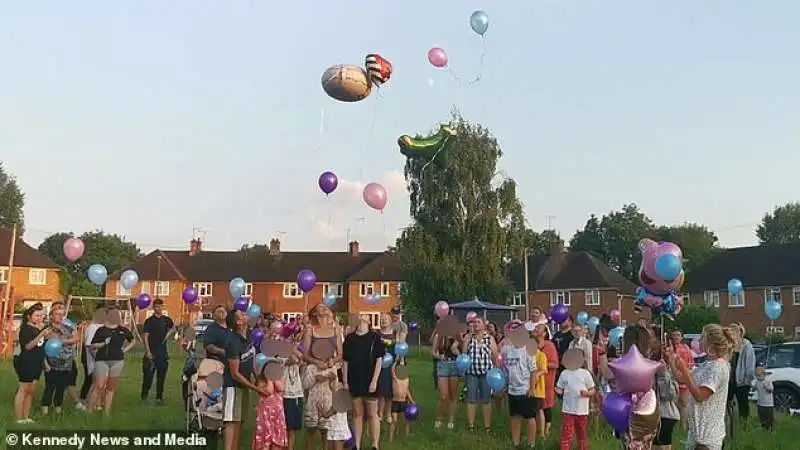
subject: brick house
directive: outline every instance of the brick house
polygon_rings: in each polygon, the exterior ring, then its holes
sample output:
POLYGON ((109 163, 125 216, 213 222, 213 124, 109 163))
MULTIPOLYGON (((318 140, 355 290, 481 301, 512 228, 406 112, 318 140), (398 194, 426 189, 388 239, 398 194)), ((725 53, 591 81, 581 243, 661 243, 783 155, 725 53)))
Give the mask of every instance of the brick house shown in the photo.
POLYGON ((789 337, 800 338, 800 269, 800 243, 778 245, 743 247, 724 250, 705 264, 692 271, 687 278, 685 289, 689 294, 689 303, 694 304, 703 304, 718 308, 722 323, 742 322, 749 334, 761 336, 771 332, 784 334, 789 337), (780 301, 783 307, 782 315, 772 325, 765 314, 764 307, 767 300, 780 301), (745 286, 744 292, 738 295, 729 295, 727 284, 731 278, 739 278, 745 286))
POLYGON ((553 249, 552 255, 542 256, 529 256, 527 266, 528 290, 525 296, 525 275, 523 265, 515 266, 510 274, 515 293, 511 302, 511 306, 524 306, 526 311, 521 314, 529 315, 530 309, 535 306, 540 308, 546 313, 553 306, 560 303, 568 305, 573 318, 579 311, 585 311, 591 316, 599 316, 613 309, 620 309, 622 322, 631 322, 641 317, 633 312, 633 301, 636 285, 609 267, 603 262, 588 252, 568 252, 561 247, 553 249))
MULTIPOLYGON (((247 282, 245 295, 249 297, 266 312, 276 313, 287 320, 303 313, 323 300, 330 293, 340 298, 332 308, 335 313, 350 313, 371 312, 376 326, 380 314, 399 304, 399 292, 403 277, 396 257, 388 252, 361 252, 358 242, 351 242, 345 252, 294 252, 281 250, 279 239, 272 239, 267 250, 233 251, 205 251, 200 240, 192 240, 188 251, 168 251, 156 250, 146 255, 131 268, 139 274, 140 283, 128 292, 119 283, 120 273, 112 274, 106 286, 106 296, 126 298, 146 292, 155 298, 163 298, 168 316, 181 318, 182 323, 190 321, 190 313, 209 314, 216 305, 230 306, 234 299, 230 297, 228 285, 232 278, 241 277, 247 282), (304 269, 311 269, 317 277, 317 287, 305 297, 296 284, 297 274, 304 269), (201 298, 195 306, 187 307, 180 298, 186 286, 195 286, 201 298), (367 305, 364 300, 367 294, 381 294, 381 300, 375 305, 367 305)), ((137 320, 142 322, 148 312, 139 312, 137 320)))
POLYGON ((6 230, 0 230, 0 299, 3 299, 8 289, 11 308, 26 307, 36 302, 40 302, 47 306, 54 301, 61 300, 60 287, 60 270, 55 263, 17 236, 14 252, 13 270, 9 266, 13 233, 6 230))

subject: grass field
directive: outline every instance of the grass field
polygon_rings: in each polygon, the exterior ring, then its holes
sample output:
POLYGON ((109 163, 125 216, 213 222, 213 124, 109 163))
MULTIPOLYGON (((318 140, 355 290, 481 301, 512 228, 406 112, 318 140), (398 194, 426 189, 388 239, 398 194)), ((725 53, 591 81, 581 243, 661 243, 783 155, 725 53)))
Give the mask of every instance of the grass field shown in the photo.
MULTIPOLYGON (((139 398, 141 378, 141 361, 133 357, 128 359, 115 400, 112 417, 106 418, 100 413, 84 413, 67 408, 61 417, 43 417, 37 408, 32 417, 36 422, 24 429, 150 430, 175 430, 184 428, 184 415, 181 409, 180 376, 183 358, 174 352, 165 397, 166 405, 156 406, 152 403, 142 403, 139 398)), ((435 411, 436 395, 431 379, 431 361, 422 355, 408 359, 414 397, 420 402, 421 416, 413 425, 411 437, 390 444, 387 437, 382 440, 382 449, 471 449, 512 448, 508 434, 508 421, 505 411, 496 412, 491 435, 486 435, 482 430, 470 433, 465 430, 463 408, 460 408, 456 430, 434 432, 432 425, 435 411)), ((796 435, 800 419, 780 416, 772 435, 760 430, 754 416, 751 424, 739 426, 734 440, 728 448, 738 450, 797 450, 800 446, 800 440, 796 435)), ((17 382, 10 362, 0 362, 0 384, 4 389, 7 400, 0 403, 0 426, 3 431, 19 429, 13 422, 12 398, 17 382)), ((598 450, 619 450, 619 445, 605 426, 592 431, 590 448, 598 450)), ((539 441, 537 449, 558 449, 559 424, 556 416, 553 433, 548 441, 539 441)), ((250 418, 241 448, 250 448, 250 432, 253 422, 250 418)), ((681 430, 676 434, 675 449, 682 449, 685 433, 681 430)), ((5 442, 1 441, 0 448, 5 448, 5 442)))

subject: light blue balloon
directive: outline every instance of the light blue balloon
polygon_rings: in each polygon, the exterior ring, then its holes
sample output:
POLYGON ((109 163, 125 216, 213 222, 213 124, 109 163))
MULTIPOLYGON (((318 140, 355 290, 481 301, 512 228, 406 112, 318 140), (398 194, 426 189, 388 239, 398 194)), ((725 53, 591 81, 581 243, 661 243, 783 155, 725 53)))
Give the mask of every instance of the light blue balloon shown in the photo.
POLYGON ((730 295, 737 295, 742 292, 743 288, 743 283, 738 279, 734 278, 730 280, 729 279, 727 286, 728 286, 728 290, 730 295))
POLYGON ((405 358, 407 355, 409 351, 409 345, 405 342, 397 342, 395 345, 394 351, 395 355, 399 358, 405 358))
POLYGON ((62 325, 68 329, 74 332, 77 328, 76 324, 70 319, 65 317, 62 321, 62 325))
POLYGON ((612 329, 609 333, 609 341, 612 345, 620 347, 622 344, 622 340, 625 331, 625 327, 619 326, 612 329))
POLYGON ((499 368, 493 368, 488 371, 486 375, 487 383, 492 391, 497 392, 501 391, 505 388, 506 384, 506 380, 505 376, 499 368))
POLYGON ((93 264, 88 268, 87 273, 88 279, 95 285, 100 286, 104 285, 108 277, 107 269, 103 265, 97 264, 93 264))
POLYGON ((682 269, 682 264, 679 258, 673 254, 664 254, 659 256, 655 265, 656 274, 664 280, 669 281, 677 279, 682 269))
POLYGON ((576 317, 576 321, 579 326, 583 326, 587 324, 589 319, 589 317, 588 313, 584 311, 580 311, 577 315, 576 317))
POLYGON ((471 359, 468 354, 459 354, 455 361, 456 369, 459 375, 464 375, 471 365, 471 359))
POLYGON ((470 18, 470 25, 473 31, 477 34, 483 36, 488 29, 489 25, 489 19, 487 14, 484 11, 478 10, 473 12, 470 18))
POLYGON ((254 319, 261 317, 262 311, 261 307, 259 305, 255 304, 251 304, 247 311, 247 314, 249 318, 254 319))
POLYGON ((776 301, 772 300, 765 303, 765 313, 767 317, 771 320, 777 320, 781 316, 782 312, 782 304, 776 301))
POLYGON ((47 357, 54 358, 58 358, 60 357, 63 345, 62 341, 56 338, 48 339, 44 346, 44 350, 47 357))
POLYGON ((139 280, 138 274, 133 270, 128 269, 123 272, 120 277, 120 283, 124 289, 129 290, 133 288, 137 284, 139 280))
POLYGON ((588 321, 588 325, 590 330, 593 334, 596 333, 600 323, 600 319, 595 316, 591 316, 588 321))
POLYGON ((243 278, 238 277, 231 279, 229 286, 229 292, 233 298, 238 298, 244 295, 245 291, 245 286, 246 284, 243 278))
POLYGON ((268 361, 268 357, 262 353, 258 353, 255 357, 254 362, 254 372, 259 373, 267 362, 268 361))
POLYGON ((330 307, 334 306, 337 300, 337 298, 335 294, 328 294, 324 299, 323 301, 326 306, 330 307))
POLYGON ((394 362, 394 358, 391 353, 388 353, 388 352, 383 355, 381 363, 382 368, 386 369, 391 367, 394 362))

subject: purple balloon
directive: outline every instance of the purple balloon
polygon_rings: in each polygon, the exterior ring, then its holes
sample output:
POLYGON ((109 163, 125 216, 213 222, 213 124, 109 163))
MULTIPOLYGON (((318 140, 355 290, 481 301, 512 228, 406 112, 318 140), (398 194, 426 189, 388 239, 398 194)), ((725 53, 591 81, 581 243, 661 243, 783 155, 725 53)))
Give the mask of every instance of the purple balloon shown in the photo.
POLYGON ((140 293, 136 298, 135 302, 137 306, 137 308, 141 309, 145 309, 148 308, 151 302, 151 298, 148 294, 144 293, 140 293))
POLYGON ((563 324, 567 320, 569 316, 569 310, 567 306, 563 304, 557 304, 552 308, 550 313, 551 319, 555 322, 559 324, 563 324))
POLYGON ((297 279, 297 283, 301 291, 305 293, 309 293, 313 290, 315 286, 317 281, 316 276, 313 271, 307 269, 303 269, 298 275, 297 279))
POLYGON ((656 373, 659 369, 662 363, 646 359, 634 344, 624 356, 608 363, 610 369, 613 373, 615 377, 617 391, 621 393, 635 393, 646 392, 652 389, 656 373))
POLYGON ((196 289, 192 287, 188 287, 183 291, 182 296, 183 301, 187 304, 192 304, 196 301, 198 297, 198 293, 196 289))
POLYGON ((234 308, 239 311, 243 312, 247 311, 249 307, 249 303, 248 299, 243 297, 239 297, 234 303, 234 308))
POLYGON ((408 326, 409 331, 412 332, 417 331, 418 327, 418 323, 416 322, 411 322, 408 326))
POLYGON ((327 171, 321 174, 318 180, 318 184, 321 190, 327 195, 328 195, 335 191, 338 186, 338 178, 333 172, 327 171))
POLYGON ((406 408, 404 412, 404 416, 406 420, 411 421, 413 421, 417 419, 419 415, 419 409, 417 405, 415 404, 411 404, 406 407, 406 408))
POLYGON ((611 426, 618 432, 627 432, 629 428, 630 418, 632 403, 630 395, 623 394, 616 392, 611 392, 606 397, 603 403, 603 415, 611 426))
POLYGON ((251 339, 254 346, 259 347, 265 336, 265 335, 262 329, 260 328, 254 328, 251 333, 251 339))

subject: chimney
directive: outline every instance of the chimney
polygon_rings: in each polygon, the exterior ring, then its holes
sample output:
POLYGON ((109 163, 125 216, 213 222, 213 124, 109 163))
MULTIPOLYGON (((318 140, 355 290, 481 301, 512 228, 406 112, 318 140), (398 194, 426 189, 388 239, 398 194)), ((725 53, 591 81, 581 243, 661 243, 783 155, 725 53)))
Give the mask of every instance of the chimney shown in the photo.
POLYGON ((359 248, 359 244, 357 241, 353 241, 349 243, 349 253, 350 255, 355 257, 359 256, 360 252, 359 248))
POLYGON ((195 238, 190 241, 190 245, 189 254, 190 256, 194 256, 199 253, 202 249, 202 241, 198 239, 195 238))
POLYGON ((280 255, 280 240, 276 238, 272 238, 270 241, 269 246, 269 255, 273 256, 277 256, 280 255))

